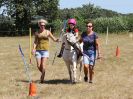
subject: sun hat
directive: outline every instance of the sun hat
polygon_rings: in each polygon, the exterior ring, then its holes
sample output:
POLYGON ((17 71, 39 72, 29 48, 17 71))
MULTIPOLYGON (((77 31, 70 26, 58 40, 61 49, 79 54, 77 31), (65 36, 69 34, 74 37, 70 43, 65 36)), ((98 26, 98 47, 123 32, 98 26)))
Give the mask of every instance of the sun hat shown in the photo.
POLYGON ((39 20, 38 21, 38 25, 45 25, 49 22, 45 21, 47 20, 41 19, 39 20))

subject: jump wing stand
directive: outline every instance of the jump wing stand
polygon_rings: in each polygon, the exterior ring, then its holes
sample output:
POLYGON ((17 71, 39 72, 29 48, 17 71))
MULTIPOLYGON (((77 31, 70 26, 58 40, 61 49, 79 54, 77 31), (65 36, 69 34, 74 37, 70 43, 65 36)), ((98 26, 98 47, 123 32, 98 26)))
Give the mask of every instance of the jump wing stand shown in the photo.
MULTIPOLYGON (((59 39, 60 41, 62 36, 64 32, 64 31, 66 28, 67 20, 64 20, 63 24, 63 28, 62 28, 60 33, 59 35, 59 39)), ((58 48, 57 49, 58 45, 56 48, 57 48, 53 59, 52 64, 53 66, 56 56, 57 56, 58 48)))

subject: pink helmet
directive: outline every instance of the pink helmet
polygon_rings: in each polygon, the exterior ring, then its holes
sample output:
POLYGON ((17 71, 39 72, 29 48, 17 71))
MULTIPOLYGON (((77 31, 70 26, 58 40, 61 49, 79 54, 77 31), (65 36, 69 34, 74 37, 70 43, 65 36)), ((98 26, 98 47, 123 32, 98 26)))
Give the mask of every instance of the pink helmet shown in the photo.
POLYGON ((68 24, 72 24, 76 25, 76 20, 73 18, 68 20, 68 24))

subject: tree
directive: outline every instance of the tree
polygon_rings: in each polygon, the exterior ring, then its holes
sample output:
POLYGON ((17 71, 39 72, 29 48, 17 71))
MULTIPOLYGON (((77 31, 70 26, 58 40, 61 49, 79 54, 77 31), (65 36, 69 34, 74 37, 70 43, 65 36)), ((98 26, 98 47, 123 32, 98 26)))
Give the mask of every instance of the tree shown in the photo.
POLYGON ((58 18, 58 6, 59 0, 37 0, 33 3, 35 3, 35 5, 37 12, 36 10, 37 14, 37 15, 41 16, 45 16, 43 17, 50 22, 51 22, 56 19, 58 18))
MULTIPOLYGON (((58 18, 58 6, 59 0, 1 0, 0 3, 0 7, 5 5, 7 14, 10 18, 14 18, 15 20, 16 30, 18 30, 18 31, 23 29, 27 30, 29 28, 31 21, 32 18, 30 17, 38 15, 43 16, 50 22, 51 22, 57 18, 58 18)), ((26 35, 26 31, 25 33, 19 32, 21 36, 22 35, 26 35)))
POLYGON ((31 10, 30 12, 30 6, 32 2, 30 1, 32 0, 4 0, 0 3, 2 3, 2 6, 6 6, 6 11, 8 16, 12 19, 12 18, 15 19, 16 32, 17 31, 19 32, 15 34, 20 35, 18 34, 23 35, 27 34, 26 33, 26 32, 23 33, 18 30, 20 30, 24 29, 24 30, 28 29, 29 26, 31 13, 30 14, 31 10))

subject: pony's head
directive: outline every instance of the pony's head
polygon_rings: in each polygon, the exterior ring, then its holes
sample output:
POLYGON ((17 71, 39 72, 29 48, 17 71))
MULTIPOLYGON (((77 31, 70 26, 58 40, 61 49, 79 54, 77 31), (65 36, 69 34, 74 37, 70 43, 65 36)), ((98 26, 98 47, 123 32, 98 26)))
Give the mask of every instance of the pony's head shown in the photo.
POLYGON ((78 43, 76 38, 73 33, 67 33, 66 36, 67 41, 69 45, 73 47, 79 56, 82 56, 82 49, 79 43, 78 43))
POLYGON ((73 33, 66 33, 66 38, 69 43, 74 44, 77 42, 76 38, 73 33))

